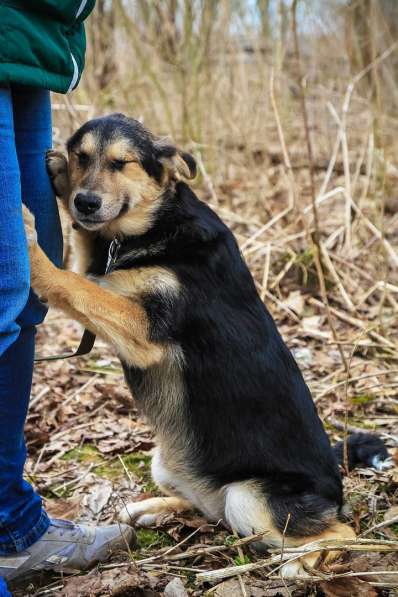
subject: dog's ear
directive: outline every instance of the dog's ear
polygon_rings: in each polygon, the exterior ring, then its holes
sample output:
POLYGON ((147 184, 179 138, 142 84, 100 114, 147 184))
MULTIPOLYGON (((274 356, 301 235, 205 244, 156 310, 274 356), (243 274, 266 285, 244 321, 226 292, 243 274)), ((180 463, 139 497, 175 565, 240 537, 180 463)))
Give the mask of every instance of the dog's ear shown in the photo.
POLYGON ((156 144, 157 157, 171 178, 179 178, 183 177, 190 180, 195 178, 197 171, 195 158, 192 155, 179 149, 163 140, 159 140, 156 144))
POLYGON ((67 200, 69 196, 70 190, 68 167, 68 162, 66 156, 60 152, 52 150, 46 152, 46 167, 56 196, 63 200, 67 200))

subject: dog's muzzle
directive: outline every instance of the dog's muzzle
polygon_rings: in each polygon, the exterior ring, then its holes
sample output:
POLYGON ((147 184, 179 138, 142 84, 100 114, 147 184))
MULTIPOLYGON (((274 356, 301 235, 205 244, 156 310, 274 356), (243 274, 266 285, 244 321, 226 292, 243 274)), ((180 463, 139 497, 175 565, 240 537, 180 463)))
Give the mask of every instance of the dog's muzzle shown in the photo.
POLYGON ((78 214, 81 214, 85 216, 89 216, 93 214, 99 210, 102 204, 101 198, 97 195, 89 193, 78 193, 74 200, 74 205, 76 209, 78 214))

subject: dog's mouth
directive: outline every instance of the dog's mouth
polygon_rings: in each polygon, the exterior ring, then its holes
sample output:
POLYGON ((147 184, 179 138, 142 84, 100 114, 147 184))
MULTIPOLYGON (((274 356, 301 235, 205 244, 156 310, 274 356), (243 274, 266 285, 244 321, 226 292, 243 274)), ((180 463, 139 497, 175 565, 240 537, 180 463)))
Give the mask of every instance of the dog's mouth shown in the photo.
POLYGON ((73 209, 73 214, 76 224, 88 230, 97 230, 107 225, 116 220, 125 214, 128 210, 130 202, 130 198, 126 195, 119 210, 115 215, 111 214, 110 217, 103 217, 106 215, 102 213, 94 213, 90 215, 84 215, 80 213, 75 209, 73 209))
POLYGON ((97 218, 89 217, 78 217, 75 215, 74 219, 77 227, 81 227, 91 231, 100 229, 111 221, 114 220, 105 220, 97 218))
POLYGON ((80 217, 77 219, 80 224, 92 225, 105 224, 114 219, 113 217, 111 220, 106 219, 92 218, 88 217, 84 218, 80 217))

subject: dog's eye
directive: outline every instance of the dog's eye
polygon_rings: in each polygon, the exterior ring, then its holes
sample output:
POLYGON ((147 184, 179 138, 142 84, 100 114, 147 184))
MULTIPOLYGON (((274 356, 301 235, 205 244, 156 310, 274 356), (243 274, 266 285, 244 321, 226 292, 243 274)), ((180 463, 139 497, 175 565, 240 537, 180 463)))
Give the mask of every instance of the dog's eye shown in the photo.
POLYGON ((112 160, 111 165, 112 169, 121 171, 127 162, 122 160, 112 160))
POLYGON ((85 167, 87 166, 89 162, 89 155, 83 152, 77 152, 76 155, 78 159, 79 166, 81 167, 85 167))

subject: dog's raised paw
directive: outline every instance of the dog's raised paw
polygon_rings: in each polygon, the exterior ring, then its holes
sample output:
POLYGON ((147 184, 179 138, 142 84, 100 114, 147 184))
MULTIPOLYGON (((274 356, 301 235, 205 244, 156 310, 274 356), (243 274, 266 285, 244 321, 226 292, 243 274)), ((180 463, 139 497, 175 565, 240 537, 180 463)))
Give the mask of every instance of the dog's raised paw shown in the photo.
POLYGON ((48 172, 51 178, 57 177, 56 176, 61 173, 64 173, 67 168, 67 160, 65 156, 61 152, 51 149, 46 152, 46 164, 48 172))
POLYGON ((57 196, 61 198, 66 199, 68 196, 70 188, 68 170, 68 162, 66 156, 60 152, 53 150, 48 150, 46 154, 46 165, 49 176, 51 180, 54 191, 57 196))
POLYGON ((26 206, 22 204, 23 214, 23 218, 25 230, 26 238, 29 246, 33 245, 33 244, 37 243, 37 234, 35 226, 35 220, 34 216, 26 206))

